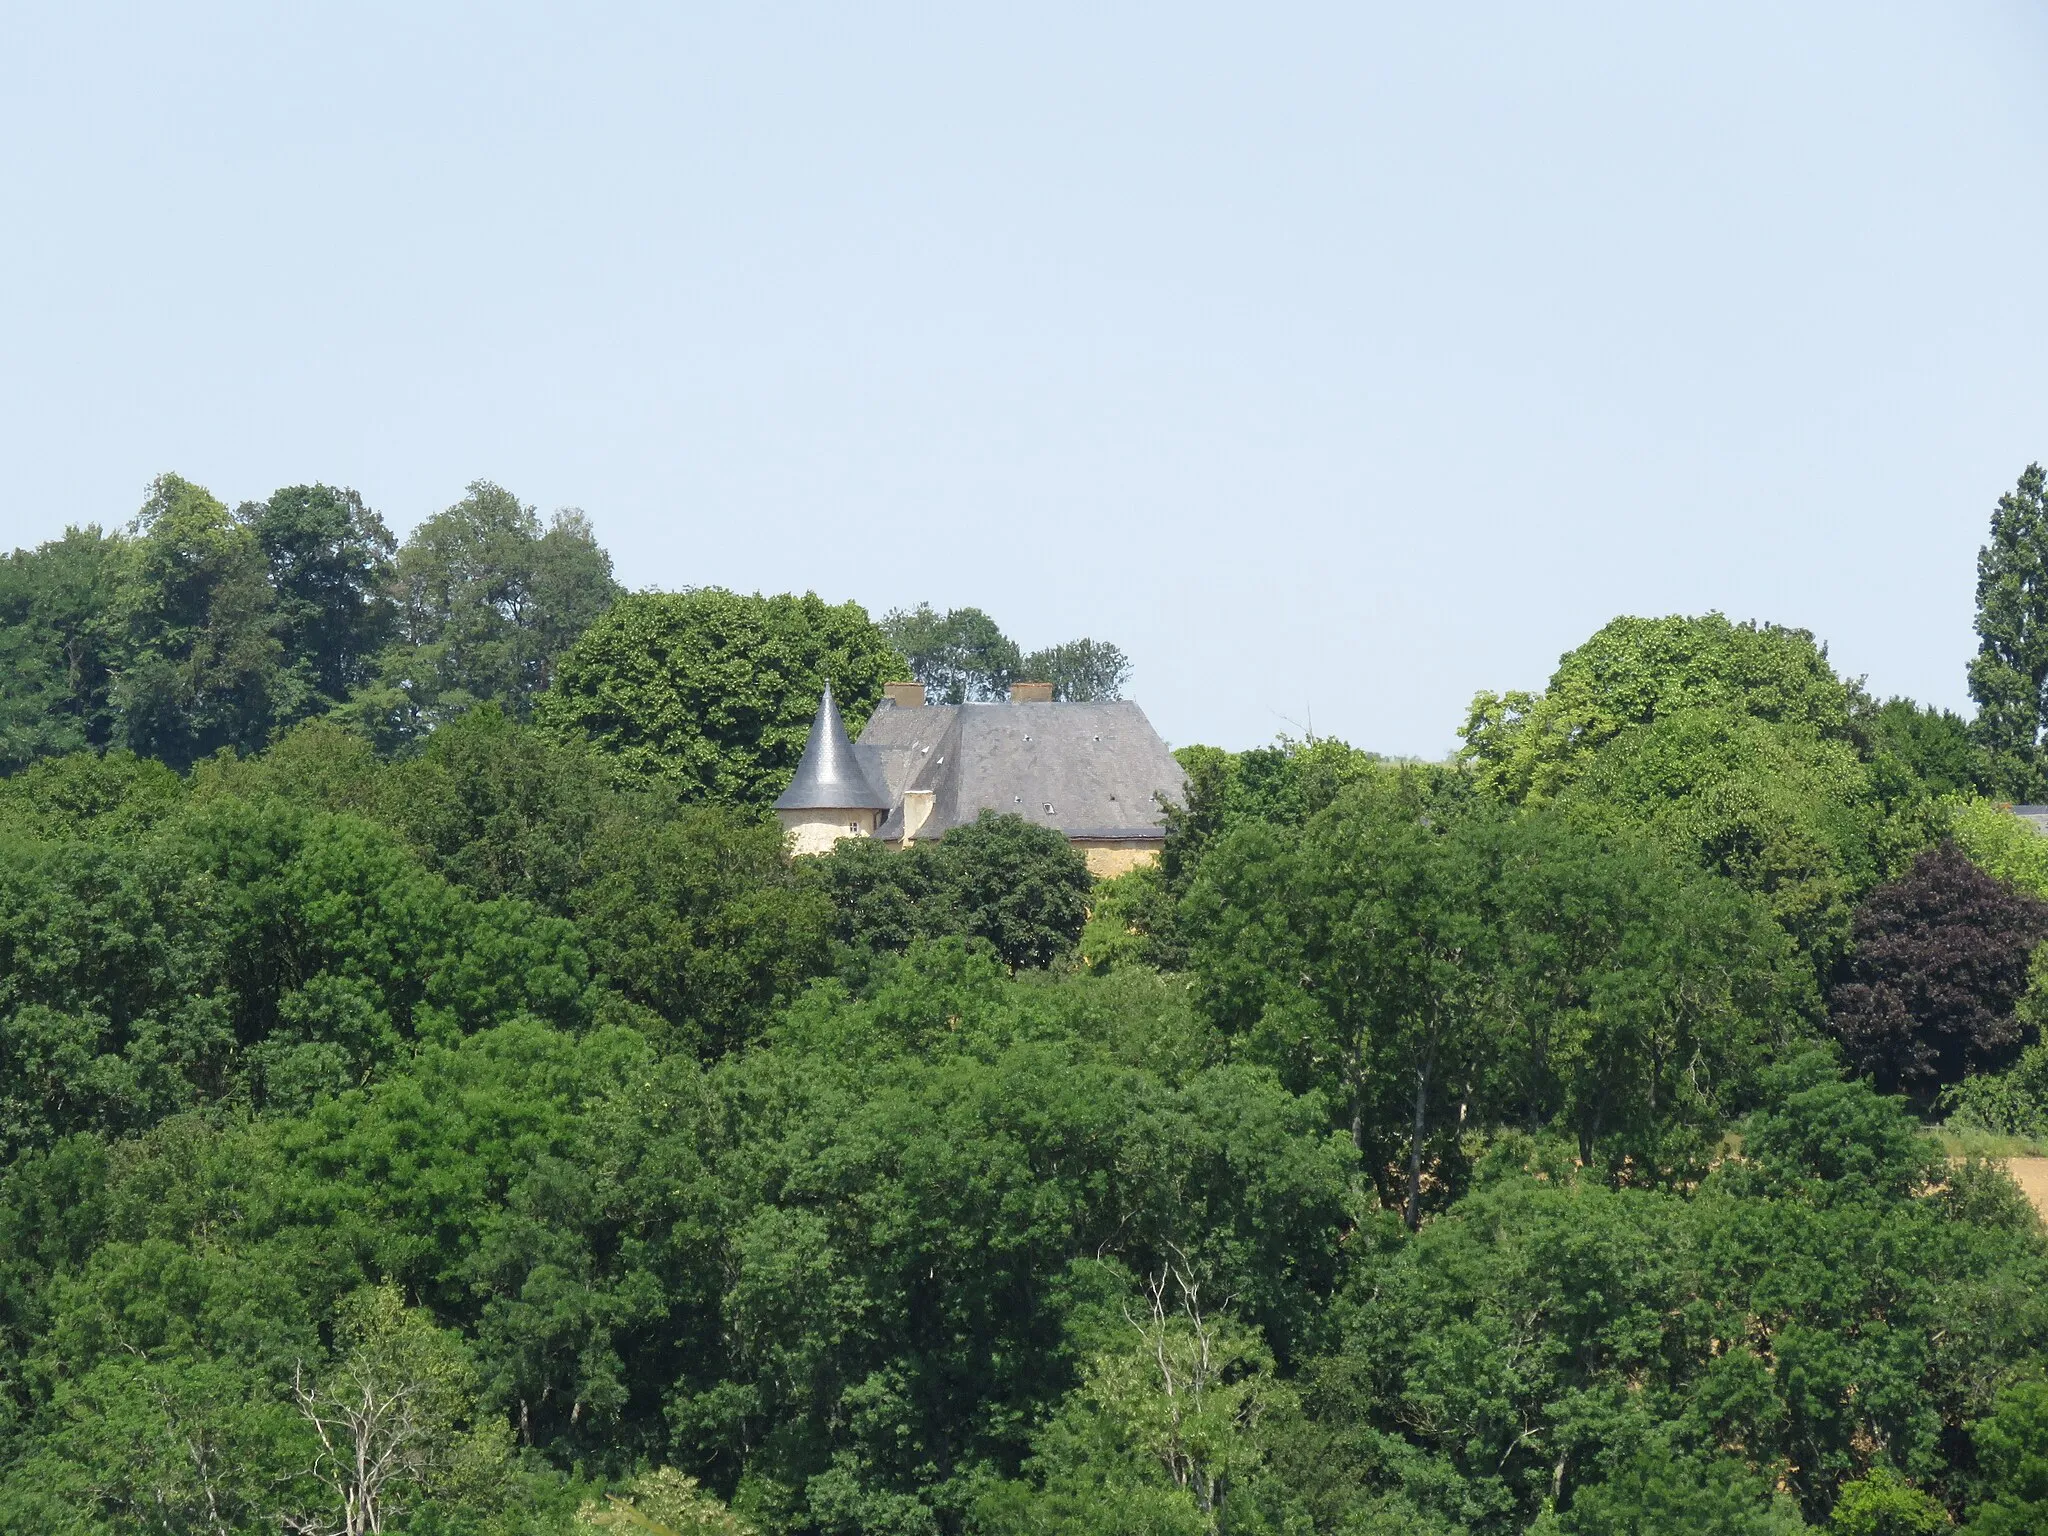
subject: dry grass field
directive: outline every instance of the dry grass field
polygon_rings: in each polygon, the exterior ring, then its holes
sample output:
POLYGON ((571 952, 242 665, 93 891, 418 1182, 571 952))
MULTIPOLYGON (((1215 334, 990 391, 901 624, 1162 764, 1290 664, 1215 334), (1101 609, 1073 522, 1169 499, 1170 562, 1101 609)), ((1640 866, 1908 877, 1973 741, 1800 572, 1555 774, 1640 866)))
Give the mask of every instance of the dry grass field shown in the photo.
POLYGON ((2005 1166, 2044 1220, 2048 1222, 2048 1156, 2022 1156, 2005 1159, 2005 1166))

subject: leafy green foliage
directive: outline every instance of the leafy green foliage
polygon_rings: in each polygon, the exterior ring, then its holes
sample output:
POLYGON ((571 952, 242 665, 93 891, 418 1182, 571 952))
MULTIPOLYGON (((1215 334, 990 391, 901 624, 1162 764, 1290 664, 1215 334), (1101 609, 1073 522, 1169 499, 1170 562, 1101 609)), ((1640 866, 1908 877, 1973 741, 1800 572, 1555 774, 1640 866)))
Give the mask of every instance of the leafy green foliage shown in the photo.
POLYGON ((1119 699, 1130 677, 1132 665, 1127 655, 1116 645, 1084 637, 1029 653, 1023 658, 1019 670, 1021 679, 1051 684, 1054 701, 1077 702, 1119 699))
POLYGON ((1878 707, 1859 713, 1856 724, 1875 750, 1888 753, 1912 774, 1928 794, 1941 796, 1983 793, 1991 788, 1991 768, 1980 746, 1973 738, 1967 722, 1951 712, 1931 706, 1916 706, 1910 699, 1894 697, 1878 707))
POLYGON ((58 1385, 51 1402, 51 1428, 32 1455, 0 1483, 0 1519, 9 1529, 57 1532, 147 1531, 254 1531, 274 1522, 280 1482, 313 1459, 299 1423, 249 1372, 212 1360, 150 1360, 131 1357, 106 1361, 77 1379, 58 1385))
POLYGON ((1824 977, 1848 945, 1856 900, 1883 872, 1883 810, 1867 769, 1848 743, 1746 715, 1693 709, 1625 733, 1597 758, 1571 792, 1572 799, 1609 824, 1643 827, 1680 857, 1713 871, 1762 897, 1782 927, 1824 977))
POLYGON ((2048 1138, 2048 1045, 2038 1041, 2024 1050, 2006 1071, 1970 1075, 1945 1089, 1940 1098, 1953 1127, 2039 1140, 2048 1138))
POLYGON ((879 623, 890 644, 906 659, 909 675, 925 686, 931 703, 944 705, 1005 698, 1009 685, 1022 676, 1022 654, 987 613, 975 608, 955 609, 941 615, 925 603, 912 610, 891 610, 879 623))
POLYGON ((201 485, 167 474, 154 481, 132 527, 118 534, 73 527, 59 540, 0 560, 0 772, 11 772, 39 758, 118 745, 183 768, 224 749, 250 754, 298 720, 336 710, 383 750, 399 749, 484 699, 523 719, 558 655, 615 594, 608 560, 581 514, 561 514, 544 532, 533 512, 501 489, 479 481, 464 501, 422 524, 394 559, 394 541, 382 520, 355 491, 320 485, 286 487, 232 512, 201 485))
POLYGON ((365 1287, 342 1300, 335 1321, 336 1361, 315 1380, 294 1368, 293 1403, 317 1444, 308 1479, 319 1487, 327 1509, 311 1516, 285 1514, 287 1528, 376 1532, 434 1498, 489 1505, 504 1478, 509 1436, 503 1423, 479 1417, 475 1377, 462 1339, 436 1327, 426 1314, 407 1306, 394 1286, 365 1287))
POLYGON ((1095 1262, 1110 1253, 1142 1272, 1179 1252, 1285 1350, 1307 1325, 1313 1286, 1329 1283, 1345 1196, 1344 1154, 1318 1130, 1319 1113, 1258 1071, 1211 1061, 1183 1001, 1148 977, 1078 980, 1060 989, 1012 982, 962 948, 940 946, 900 961, 853 1007, 820 992, 793 1011, 774 1047, 724 1068, 751 1115, 801 1113, 773 1138, 761 1122, 747 1163, 752 1187, 781 1196, 733 1229, 736 1323, 728 1372, 748 1389, 705 1387, 689 1413, 709 1447, 761 1444, 778 1419, 791 1427, 760 1472, 868 1523, 920 1486, 938 1508, 967 1498, 989 1462, 1014 1464, 1033 1409, 1070 1385, 1062 1317, 1105 1285, 1123 1286, 1095 1262))
POLYGON ((1938 1501, 1913 1486, 1892 1469, 1878 1465, 1865 1477, 1845 1484, 1832 1512, 1828 1528, 1848 1536, 1936 1536, 1953 1525, 1947 1510, 1938 1501))
MULTIPOLYGON (((1212 1305, 1204 1310, 1200 1281, 1171 1262, 1142 1284, 1142 1296, 1119 1298, 1115 1318, 1094 1320, 1111 1332, 1087 1354, 1079 1384, 1037 1438, 1024 1480, 1003 1485, 981 1500, 977 1511, 983 1530, 1084 1533, 1133 1529, 1196 1533, 1207 1536, 1246 1525, 1237 1509, 1258 1496, 1267 1461, 1270 1421, 1295 1409, 1293 1393, 1274 1376, 1274 1362, 1258 1333, 1212 1305)), ((1075 1332, 1084 1337, 1096 1331, 1082 1315, 1075 1332)))
POLYGON ((2001 1393, 1992 1412, 1973 1427, 1973 1439, 1986 1472, 1987 1494, 1973 1509, 1965 1530, 1971 1536, 2030 1536, 2048 1524, 2048 1384, 2033 1379, 2014 1383, 2001 1393))
POLYGON ((421 755, 394 765, 361 798, 377 816, 402 830, 429 865, 479 899, 520 898, 577 924, 598 974, 639 1009, 642 1028, 661 1020, 673 1041, 715 1053, 760 1033, 772 1011, 829 968, 834 913, 826 896, 784 857, 782 829, 760 814, 683 802, 672 785, 609 786, 591 749, 518 727, 487 705, 436 732, 421 755))
POLYGON ((814 860, 816 873, 839 913, 839 939, 861 950, 901 950, 916 940, 958 936, 983 940, 1008 967, 1044 966, 1071 950, 1086 920, 1092 883, 1083 859, 1060 833, 1013 816, 986 812, 974 823, 952 829, 939 842, 921 842, 899 852, 867 839, 849 840, 834 853, 814 860))
MULTIPOLYGON (((1345 788, 1372 778, 1384 760, 1329 737, 1297 742, 1283 736, 1275 746, 1234 753, 1201 746, 1181 748, 1175 755, 1188 776, 1185 803, 1163 810, 1167 835, 1161 861, 1164 879, 1176 897, 1185 893, 1210 845, 1223 833, 1250 820, 1293 830, 1330 805, 1345 788)), ((1433 804, 1445 808, 1469 798, 1459 777, 1439 771, 1410 770, 1426 774, 1423 791, 1433 804)))
POLYGON ((421 523, 399 551, 393 578, 399 640, 378 657, 375 679, 352 699, 349 712, 357 727, 386 749, 419 739, 482 701, 494 702, 522 721, 553 680, 560 656, 618 597, 609 556, 599 547, 589 522, 579 511, 562 511, 544 529, 535 510, 498 485, 478 480, 463 500, 421 523))
POLYGON ((753 1528, 730 1513, 720 1502, 700 1488, 698 1480, 664 1466, 635 1479, 625 1495, 613 1494, 605 1506, 587 1502, 579 1512, 579 1529, 644 1531, 656 1536, 754 1536, 753 1528))
POLYGON ((1991 518, 1989 542, 1979 552, 1976 597, 1979 652, 1969 665, 1969 691, 1980 707, 1975 732, 1992 759, 1994 775, 2002 791, 2019 799, 2037 796, 2043 784, 2038 744, 2048 717, 2048 596, 2048 477, 2038 463, 2027 466, 2013 490, 2001 495, 1991 518))
POLYGON ((1743 1097, 1766 1051, 1794 1027, 1803 995, 1781 939, 1741 893, 1662 858, 1652 844, 1619 842, 1561 811, 1517 818, 1431 814, 1425 777, 1413 771, 1366 782, 1313 820, 1292 844, 1261 822, 1243 825, 1210 853, 1182 911, 1197 992, 1210 1016, 1301 1086, 1317 1085, 1344 1118, 1384 1193, 1400 1183, 1409 1224, 1418 1221, 1426 1170, 1441 1193, 1457 1174, 1458 1128, 1475 1110, 1485 1121, 1571 1127, 1585 1155, 1637 1161, 1646 1171, 1696 1156, 1696 1137, 1743 1097))
MULTIPOLYGON (((1096 884, 1057 833, 996 815, 899 854, 869 842, 793 862, 765 805, 791 768, 825 676, 861 713, 904 659, 856 606, 706 592, 618 601, 589 530, 481 483, 399 550, 352 492, 295 486, 230 514, 199 487, 167 477, 131 532, 83 531, 1 562, 0 1003, 0 1528, 78 1533, 402 1529, 414 1536, 560 1536, 573 1529, 962 1536, 999 1532, 1499 1536, 1572 1533, 2025 1530, 2041 1525, 2048 1236, 2002 1170, 1944 1156, 1909 1107, 1843 1075, 1819 1011, 1908 1021, 1900 1060, 1993 1065, 2048 1017, 2048 960, 2028 961, 2034 897, 2048 894, 2048 842, 1977 792, 1987 769, 1953 716, 1867 698, 1800 632, 1708 620, 1618 621, 1566 659, 1544 696, 1480 711, 1463 765, 1397 765, 1322 739, 1233 754, 1194 747, 1161 865, 1096 884)), ((983 615, 921 611, 920 665, 964 696, 1037 670, 1066 697, 1121 685, 1122 658, 1087 642, 1022 659, 983 615)), ((1970 1075, 1945 1098, 1957 1122, 2048 1125, 2038 1043, 2004 1073, 1970 1075)))
POLYGON ((1699 710, 1712 710, 1805 730, 1824 740, 1847 739, 1855 691, 1838 679, 1810 632, 1771 625, 1735 624, 1716 612, 1699 618, 1616 619, 1562 659, 1543 693, 1479 694, 1463 729, 1466 757, 1476 765, 1483 786, 1513 801, 1552 797, 1584 772, 1604 746, 1629 730, 1699 710))
POLYGON ((902 674, 903 661, 858 604, 826 605, 814 595, 762 597, 700 588, 680 594, 641 593, 623 598, 562 658, 555 686, 538 713, 545 728, 561 740, 588 740, 629 778, 671 782, 689 798, 765 808, 786 785, 798 765, 820 694, 829 681, 851 731, 857 732, 881 697, 881 684, 902 674))
POLYGON ((373 660, 391 636, 397 609, 388 592, 395 542, 378 514, 355 491, 315 485, 280 488, 264 503, 242 506, 236 517, 251 530, 267 561, 276 617, 275 629, 301 687, 329 708, 344 701, 369 678, 373 660))
POLYGON ((1159 865, 1149 864, 1096 883, 1090 895, 1088 915, 1079 943, 1080 960, 1091 970, 1100 973, 1136 964, 1174 970, 1184 969, 1186 954, 1177 941, 1177 912, 1159 865))
POLYGON ((1050 683, 1055 701, 1080 702, 1120 698, 1132 670, 1128 656, 1116 645, 1083 637, 1024 655, 988 614, 974 607, 938 612, 926 603, 913 609, 895 609, 884 615, 880 625, 891 643, 908 661, 909 675, 925 686, 932 704, 1001 700, 1015 681, 1050 683))
POLYGON ((1949 822, 1954 842, 1987 874, 2037 898, 2048 900, 2048 841, 2037 829, 2014 815, 2006 805, 1982 798, 1948 803, 1949 822))
POLYGON ((1545 1536, 1554 1531, 1579 1536, 1791 1536, 1809 1529, 1789 1500, 1773 1497, 1767 1485, 1739 1462, 1729 1458, 1673 1455, 1667 1448, 1651 1446, 1626 1463, 1610 1480, 1587 1489, 1562 1518, 1539 1522, 1530 1529, 1545 1536))
POLYGON ((39 758, 107 745, 115 739, 116 719, 112 695, 114 674, 125 653, 125 629, 117 599, 133 562, 128 541, 90 526, 68 528, 62 538, 30 551, 17 550, 0 558, 0 772, 10 773, 39 758))
POLYGON ((298 1104, 377 1074, 411 1042, 525 1014, 574 1027, 592 1007, 590 956, 573 925, 513 896, 476 901, 424 866, 395 833, 357 814, 312 810, 281 799, 215 795, 189 801, 138 760, 113 757, 46 764, 8 785, 17 815, 0 819, 0 1032, 10 1069, 0 1081, 0 1137, 12 1148, 89 1127, 132 1130, 189 1105, 234 1100, 298 1104))
POLYGON ((1724 1162, 1693 1195, 1602 1187, 1532 1144, 1502 1144, 1472 1195, 1408 1242, 1380 1249, 1351 1281, 1342 1345, 1308 1375, 1310 1410, 1330 1428, 1351 1421, 1327 1452, 1356 1458, 1368 1476, 1396 1477, 1449 1515, 1485 1529, 1514 1529, 1549 1500, 1564 1530, 1682 1529, 1689 1496, 1732 1530, 1783 1528, 1768 1488, 1782 1478, 1813 1520, 1826 1516, 1844 1484, 1870 1477, 1877 1446, 1911 1469, 1932 1469, 1988 1404, 1979 1371, 2032 1349, 2045 1318, 2024 1291, 2041 1262, 2040 1240, 2000 1176, 1966 1167, 1939 1196, 1940 1158, 1895 1104, 1802 1066, 1778 1083, 1772 1104, 1750 1126, 1742 1159, 1724 1162))
POLYGON ((206 490, 173 474, 157 479, 138 517, 133 570, 119 597, 127 629, 125 655, 112 692, 126 746, 181 767, 224 746, 252 751, 263 744, 274 721, 296 718, 310 707, 301 684, 285 668, 264 550, 255 533, 206 490))

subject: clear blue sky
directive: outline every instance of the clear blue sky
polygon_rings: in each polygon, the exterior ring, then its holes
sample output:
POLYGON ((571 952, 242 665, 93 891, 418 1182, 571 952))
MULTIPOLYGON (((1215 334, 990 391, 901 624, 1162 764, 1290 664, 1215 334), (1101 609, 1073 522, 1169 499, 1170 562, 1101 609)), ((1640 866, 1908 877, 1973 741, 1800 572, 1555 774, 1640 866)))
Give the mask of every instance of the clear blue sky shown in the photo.
POLYGON ((1615 613, 1720 610, 1812 627, 1870 686, 1963 708, 1976 552, 1993 499, 2048 448, 2048 10, 2032 5, 1190 7, 349 5, 9 6, 0 22, 0 543, 34 543, 73 521, 125 522, 154 473, 174 468, 235 501, 309 479, 357 486, 399 531, 489 477, 541 506, 586 508, 628 586, 704 584, 987 609, 1027 646, 1086 632, 1122 643, 1137 661, 1136 693, 1169 739, 1249 746, 1296 722, 1389 752, 1444 753, 1475 689, 1541 685, 1559 654, 1615 613))

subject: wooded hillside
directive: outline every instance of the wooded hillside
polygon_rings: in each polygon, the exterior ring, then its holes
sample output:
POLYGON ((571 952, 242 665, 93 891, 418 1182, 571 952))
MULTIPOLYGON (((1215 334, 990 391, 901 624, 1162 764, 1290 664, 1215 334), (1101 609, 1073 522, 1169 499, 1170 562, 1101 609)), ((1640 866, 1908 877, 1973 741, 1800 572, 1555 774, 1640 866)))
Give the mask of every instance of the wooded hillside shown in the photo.
POLYGON ((1999 502, 1980 567, 1975 720, 1872 694, 1802 629, 1709 616, 1616 619, 1560 660, 1545 690, 1476 698, 1452 761, 1406 764, 1328 739, 1180 752, 1190 778, 1157 867, 1097 883, 1059 834, 997 815, 900 854, 869 842, 792 860, 771 814, 828 676, 855 729, 895 676, 973 700, 1037 670, 1067 699, 1117 696, 1132 664, 1090 638, 1025 651, 977 609, 894 612, 713 590, 622 594, 591 524, 481 482, 400 544, 353 492, 299 486, 237 509, 170 475, 120 532, 86 528, 0 562, 0 1528, 57 1533, 752 1531, 763 1536, 1492 1533, 2028 1532, 2048 1525, 2048 1238, 1995 1157, 2048 1138, 2048 841, 2008 805, 2048 797, 2048 507, 2038 466, 1999 502))

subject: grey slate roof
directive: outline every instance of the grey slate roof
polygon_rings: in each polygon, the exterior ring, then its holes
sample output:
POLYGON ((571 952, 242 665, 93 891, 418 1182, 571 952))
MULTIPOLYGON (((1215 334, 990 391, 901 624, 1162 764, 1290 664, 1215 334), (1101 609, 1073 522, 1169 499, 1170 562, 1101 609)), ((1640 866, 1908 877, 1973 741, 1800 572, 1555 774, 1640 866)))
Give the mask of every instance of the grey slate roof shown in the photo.
POLYGON ((790 787, 775 801, 776 810, 827 809, 888 809, 892 802, 871 783, 847 737, 839 709, 827 685, 812 724, 805 750, 790 787))
POLYGON ((917 784, 920 775, 933 766, 937 746, 947 735, 964 706, 946 705, 905 708, 884 701, 873 713, 854 748, 871 781, 882 789, 890 806, 899 806, 906 790, 917 784))
POLYGON ((999 703, 904 708, 884 703, 871 718, 854 750, 873 781, 884 788, 891 811, 876 835, 888 840, 902 836, 902 796, 914 788, 934 791, 931 814, 914 836, 921 842, 976 819, 983 809, 1011 813, 1075 838, 1144 839, 1163 837, 1158 794, 1179 802, 1185 795, 1185 775, 1135 702, 999 703))

